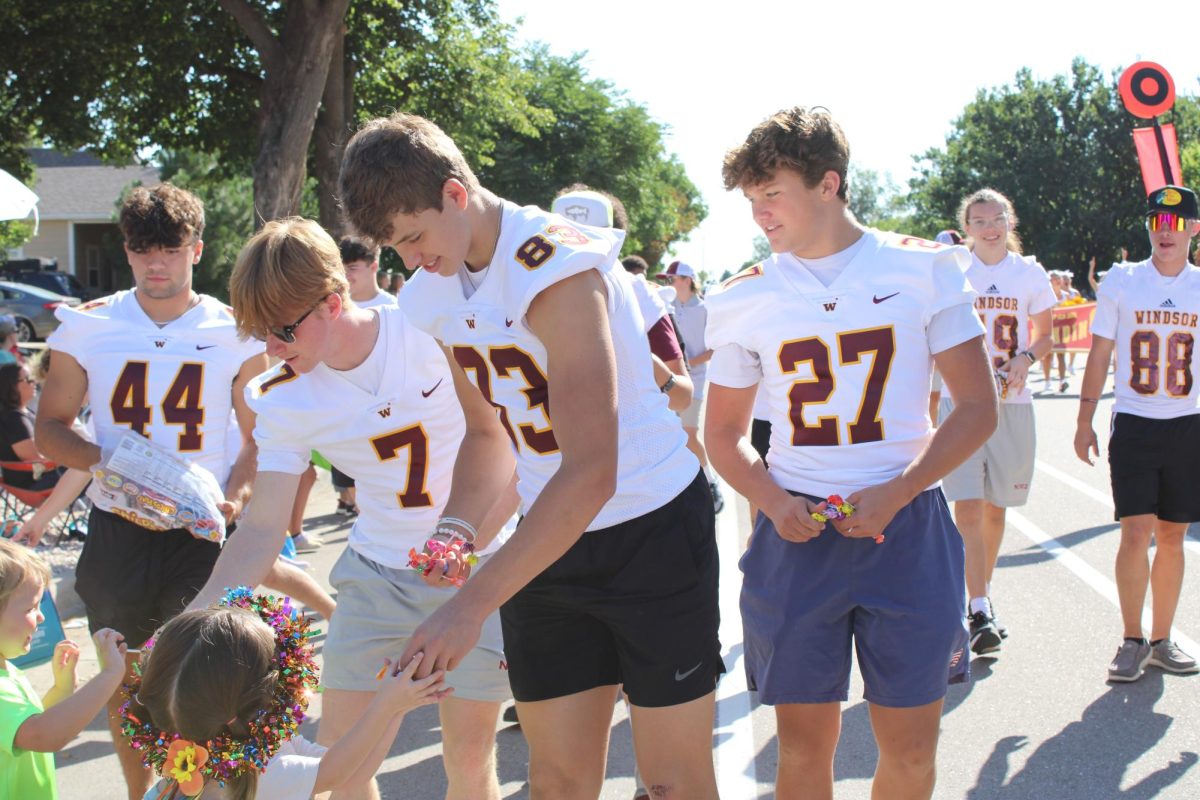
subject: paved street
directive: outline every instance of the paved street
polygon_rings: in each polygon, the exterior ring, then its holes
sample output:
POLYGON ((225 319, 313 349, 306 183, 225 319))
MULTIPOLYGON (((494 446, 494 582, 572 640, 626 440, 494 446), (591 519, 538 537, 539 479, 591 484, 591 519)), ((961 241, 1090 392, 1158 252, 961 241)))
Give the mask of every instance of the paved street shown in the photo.
MULTIPOLYGON (((1118 539, 1111 512, 1105 463, 1091 469, 1076 460, 1071 450, 1079 377, 1065 397, 1047 395, 1037 401, 1039 461, 1029 504, 1011 515, 993 590, 997 610, 1012 633, 998 659, 974 661, 972 684, 952 688, 945 706, 937 798, 1029 800, 1136 798, 1193 799, 1200 795, 1200 676, 1171 676, 1152 668, 1139 683, 1106 685, 1105 669, 1121 638, 1111 570, 1118 539)), ((723 638, 730 672, 720 686, 714 746, 723 797, 732 800, 772 797, 777 748, 772 710, 755 704, 742 675, 736 558, 749 527, 745 503, 730 503, 718 522, 723 551, 723 638)), ((409 716, 379 776, 384 797, 421 800, 443 796, 436 709, 422 709, 409 716)), ((63 798, 124 797, 116 761, 101 718, 57 758, 63 798)), ((837 798, 868 798, 875 756, 861 683, 856 677, 842 716, 843 728, 836 765, 837 798)), ((335 505, 325 479, 311 499, 309 522, 328 542, 320 552, 306 556, 320 580, 325 581, 350 529, 343 519, 328 513, 335 505)), ((628 719, 621 707, 615 708, 605 800, 628 800, 634 791, 628 719)), ((519 728, 505 725, 498 731, 499 768, 504 798, 526 798, 527 752, 519 728)), ((1189 652, 1200 655, 1200 584, 1193 565, 1181 599, 1176 639, 1189 652)), ((1104 400, 1097 415, 1103 452, 1110 399, 1104 400)), ((305 733, 312 737, 321 712, 318 695, 305 733)), ((33 671, 39 690, 49 685, 48 667, 33 671)), ((1200 551, 1196 528, 1189 534, 1189 557, 1200 551)), ((86 657, 81 672, 94 674, 94 660, 86 657)), ((83 638, 82 628, 71 628, 73 638, 83 638)))

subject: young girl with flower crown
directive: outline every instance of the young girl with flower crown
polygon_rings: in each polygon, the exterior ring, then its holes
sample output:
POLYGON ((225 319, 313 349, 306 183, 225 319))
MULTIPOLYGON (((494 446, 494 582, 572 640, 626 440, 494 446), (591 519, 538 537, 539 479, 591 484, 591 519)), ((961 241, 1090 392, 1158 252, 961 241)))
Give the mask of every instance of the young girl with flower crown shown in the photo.
POLYGON ((293 610, 288 599, 256 596, 244 588, 229 591, 219 607, 182 613, 169 622, 143 654, 139 676, 126 686, 128 700, 121 708, 125 738, 163 778, 145 796, 146 800, 171 800, 175 798, 300 800, 364 780, 378 769, 386 753, 376 746, 395 719, 415 707, 436 702, 448 693, 440 671, 422 680, 412 680, 420 655, 400 670, 388 660, 380 674, 381 684, 365 715, 353 731, 328 749, 310 742, 297 732, 318 679, 306 618, 293 610))

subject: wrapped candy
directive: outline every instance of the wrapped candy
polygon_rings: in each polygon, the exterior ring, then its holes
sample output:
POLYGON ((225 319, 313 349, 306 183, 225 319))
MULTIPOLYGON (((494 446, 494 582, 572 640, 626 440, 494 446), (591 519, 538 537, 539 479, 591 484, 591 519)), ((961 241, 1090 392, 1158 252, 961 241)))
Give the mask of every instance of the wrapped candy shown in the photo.
MULTIPOLYGON (((453 560, 457 560, 471 567, 475 566, 479 559, 474 553, 474 546, 457 537, 448 542, 435 538, 430 538, 426 543, 424 553, 411 548, 409 554, 409 567, 427 577, 433 570, 438 560, 448 563, 453 560)), ((445 578, 457 587, 464 585, 466 578, 459 576, 454 578, 445 578)))
MULTIPOLYGON (((842 520, 854 515, 855 507, 839 495, 833 494, 826 499, 826 509, 822 512, 812 512, 811 517, 818 522, 825 523, 831 520, 842 520)), ((880 545, 885 539, 884 534, 875 537, 875 542, 880 545)))

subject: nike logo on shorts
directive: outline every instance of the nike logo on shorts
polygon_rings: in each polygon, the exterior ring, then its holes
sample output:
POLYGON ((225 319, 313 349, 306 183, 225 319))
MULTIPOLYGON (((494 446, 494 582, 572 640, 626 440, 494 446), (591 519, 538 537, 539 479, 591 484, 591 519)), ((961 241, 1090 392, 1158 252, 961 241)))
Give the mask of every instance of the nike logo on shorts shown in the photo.
POLYGON ((421 390, 422 397, 428 398, 440 385, 444 379, 440 379, 429 391, 421 390))
POLYGON ((883 297, 873 296, 873 303, 878 304, 898 295, 900 292, 895 292, 891 294, 883 297))
POLYGON ((682 673, 677 669, 675 673, 675 681, 679 682, 684 680, 699 669, 702 665, 703 662, 699 662, 692 668, 682 673))

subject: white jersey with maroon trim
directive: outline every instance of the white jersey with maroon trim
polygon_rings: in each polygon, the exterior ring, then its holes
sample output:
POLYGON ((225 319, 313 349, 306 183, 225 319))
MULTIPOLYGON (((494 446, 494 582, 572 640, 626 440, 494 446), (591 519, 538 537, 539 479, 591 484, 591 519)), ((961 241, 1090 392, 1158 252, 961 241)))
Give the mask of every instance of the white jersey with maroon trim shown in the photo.
MULTIPOLYGON (((994 369, 1030 347, 1029 317, 1055 307, 1057 301, 1047 273, 1033 256, 1022 256, 1011 252, 996 265, 986 265, 974 255, 965 275, 976 293, 975 307, 985 328, 985 340, 994 369)), ((1006 392, 1001 402, 1032 404, 1032 392, 1027 383, 1021 392, 1006 392)))
POLYGON ((895 478, 924 450, 933 433, 927 410, 933 354, 982 334, 982 325, 969 307, 974 295, 963 276, 969 256, 964 247, 949 247, 920 239, 868 230, 854 257, 827 288, 790 254, 778 254, 737 274, 708 297, 707 344, 716 351, 708 376, 711 383, 738 389, 760 382, 760 392, 766 392, 771 425, 770 474, 782 488, 822 497, 835 493, 845 494, 895 478), (942 311, 958 312, 938 317, 949 321, 934 336, 929 324, 942 311))
POLYGON ((199 295, 200 302, 178 318, 160 327, 145 314, 133 291, 124 291, 74 308, 61 306, 55 311, 62 325, 46 340, 50 348, 73 356, 87 373, 90 405, 99 447, 112 448, 125 431, 132 429, 209 470, 223 488, 237 453, 227 447, 227 426, 232 410, 232 386, 245 360, 265 352, 262 342, 240 340, 231 310, 211 296, 199 295))
POLYGON ((1176 277, 1164 277, 1149 259, 1143 262, 1114 266, 1100 285, 1092 328, 1093 334, 1114 340, 1116 362, 1114 411, 1151 418, 1166 419, 1199 413, 1197 374, 1193 354, 1200 312, 1200 268, 1189 265, 1176 277))
POLYGON ((369 392, 339 372, 321 363, 308 373, 298 374, 282 362, 253 380, 247 388, 247 400, 257 415, 255 437, 258 447, 258 470, 300 474, 307 468, 311 450, 316 450, 341 472, 355 479, 358 514, 348 544, 366 558, 394 569, 407 565, 409 548, 420 550, 437 522, 449 494, 454 463, 465 428, 461 408, 455 399, 451 371, 437 342, 408 323, 397 305, 378 306, 380 330, 369 359, 385 366, 378 392, 369 392))
POLYGON ((562 463, 551 423, 553 399, 547 395, 547 353, 543 344, 526 325, 525 314, 535 297, 553 284, 590 269, 596 269, 606 284, 609 324, 616 357, 618 404, 618 459, 616 492, 586 529, 605 528, 640 516, 665 504, 692 482, 700 467, 686 447, 686 435, 655 383, 643 319, 627 276, 616 258, 624 235, 618 231, 580 226, 532 206, 523 208, 506 202, 502 210, 501 229, 493 259, 478 289, 467 299, 458 276, 445 277, 424 272, 416 276, 399 295, 400 304, 413 323, 446 345, 482 394, 498 409, 499 418, 516 449, 522 507, 527 510, 562 463))

